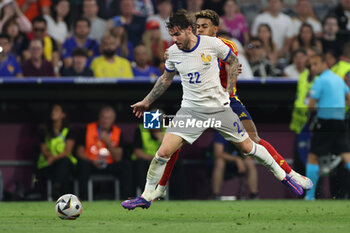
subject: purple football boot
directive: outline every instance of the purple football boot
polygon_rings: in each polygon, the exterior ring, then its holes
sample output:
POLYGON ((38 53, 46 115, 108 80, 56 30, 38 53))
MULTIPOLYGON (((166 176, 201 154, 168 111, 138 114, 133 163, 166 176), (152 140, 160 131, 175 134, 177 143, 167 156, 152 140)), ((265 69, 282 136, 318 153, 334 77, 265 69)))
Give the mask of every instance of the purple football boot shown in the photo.
POLYGON ((133 199, 127 200, 122 202, 121 204, 125 209, 132 210, 138 207, 144 208, 148 209, 150 206, 152 202, 153 201, 147 201, 142 197, 141 196, 133 199))
POLYGON ((303 190, 302 186, 297 183, 296 182, 292 177, 287 174, 286 176, 281 182, 285 185, 296 194, 300 196, 302 195, 304 191, 303 190))

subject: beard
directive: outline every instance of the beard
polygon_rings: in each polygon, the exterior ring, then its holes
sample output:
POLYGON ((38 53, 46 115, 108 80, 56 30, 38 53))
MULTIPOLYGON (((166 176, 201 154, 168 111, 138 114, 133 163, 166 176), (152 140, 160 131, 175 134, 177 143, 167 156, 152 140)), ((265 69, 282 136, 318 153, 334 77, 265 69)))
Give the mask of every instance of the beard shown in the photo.
POLYGON ((177 47, 181 50, 189 50, 189 39, 188 38, 181 43, 176 43, 177 47))
POLYGON ((108 50, 103 50, 102 53, 105 57, 110 58, 111 58, 116 54, 115 50, 106 49, 108 50))

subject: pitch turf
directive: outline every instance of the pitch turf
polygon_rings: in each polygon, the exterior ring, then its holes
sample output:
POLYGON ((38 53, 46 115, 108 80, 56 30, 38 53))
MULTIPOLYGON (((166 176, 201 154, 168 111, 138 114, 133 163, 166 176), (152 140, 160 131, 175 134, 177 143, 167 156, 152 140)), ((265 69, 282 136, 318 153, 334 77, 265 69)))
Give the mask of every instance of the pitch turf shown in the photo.
POLYGON ((174 232, 178 233, 191 232, 221 232, 258 233, 262 232, 271 233, 293 232, 304 233, 314 232, 319 233, 331 233, 350 232, 350 201, 318 201, 312 202, 284 200, 255 201, 171 201, 167 202, 161 201, 154 202, 149 210, 138 209, 131 211, 126 210, 121 207, 120 202, 107 201, 89 202, 83 202, 83 214, 76 220, 62 220, 57 217, 54 208, 55 202, 36 202, 0 203, 0 233, 16 233, 20 232, 31 233, 56 233, 60 232, 69 233, 77 232, 82 233, 117 233, 126 232, 130 233, 139 232, 145 233, 150 232, 155 233, 160 232, 165 233, 174 232))

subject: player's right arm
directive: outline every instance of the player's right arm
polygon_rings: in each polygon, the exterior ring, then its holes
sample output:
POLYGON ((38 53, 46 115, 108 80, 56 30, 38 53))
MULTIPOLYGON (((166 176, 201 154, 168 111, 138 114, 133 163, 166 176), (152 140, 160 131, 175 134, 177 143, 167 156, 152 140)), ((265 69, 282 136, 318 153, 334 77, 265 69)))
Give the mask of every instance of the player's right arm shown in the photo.
POLYGON ((171 84, 173 80, 175 75, 175 71, 169 73, 166 69, 163 74, 158 79, 150 93, 141 101, 130 106, 133 108, 133 113, 139 118, 141 117, 144 111, 148 109, 150 105, 164 93, 168 88, 171 84))

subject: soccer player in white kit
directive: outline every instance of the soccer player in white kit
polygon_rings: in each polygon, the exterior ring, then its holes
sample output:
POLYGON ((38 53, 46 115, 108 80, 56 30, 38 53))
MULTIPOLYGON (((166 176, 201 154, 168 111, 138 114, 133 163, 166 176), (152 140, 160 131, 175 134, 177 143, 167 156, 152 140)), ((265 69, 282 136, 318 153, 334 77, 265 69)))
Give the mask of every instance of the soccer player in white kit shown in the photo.
POLYGON ((303 191, 302 187, 289 177, 285 172, 274 160, 265 148, 253 142, 249 137, 238 117, 231 109, 229 103, 229 97, 238 74, 239 63, 237 58, 225 44, 219 38, 204 36, 197 36, 193 34, 192 29, 193 23, 185 10, 180 10, 170 17, 167 26, 174 43, 169 49, 169 57, 165 65, 165 72, 159 78, 150 93, 141 101, 131 106, 136 116, 141 117, 143 113, 156 99, 162 95, 171 84, 177 70, 181 77, 183 92, 183 97, 180 110, 176 114, 172 122, 197 122, 184 127, 171 127, 167 129, 161 145, 151 163, 147 175, 145 189, 141 196, 121 203, 124 208, 131 210, 137 207, 147 208, 151 205, 153 193, 164 171, 167 162, 172 154, 186 143, 192 143, 209 127, 213 128, 222 134, 225 139, 231 142, 246 155, 251 155, 266 167, 281 181, 297 194, 302 195, 303 191), (227 75, 227 88, 223 89, 220 82, 218 58, 229 64, 227 75), (210 119, 209 126, 198 123, 206 121, 210 119))

